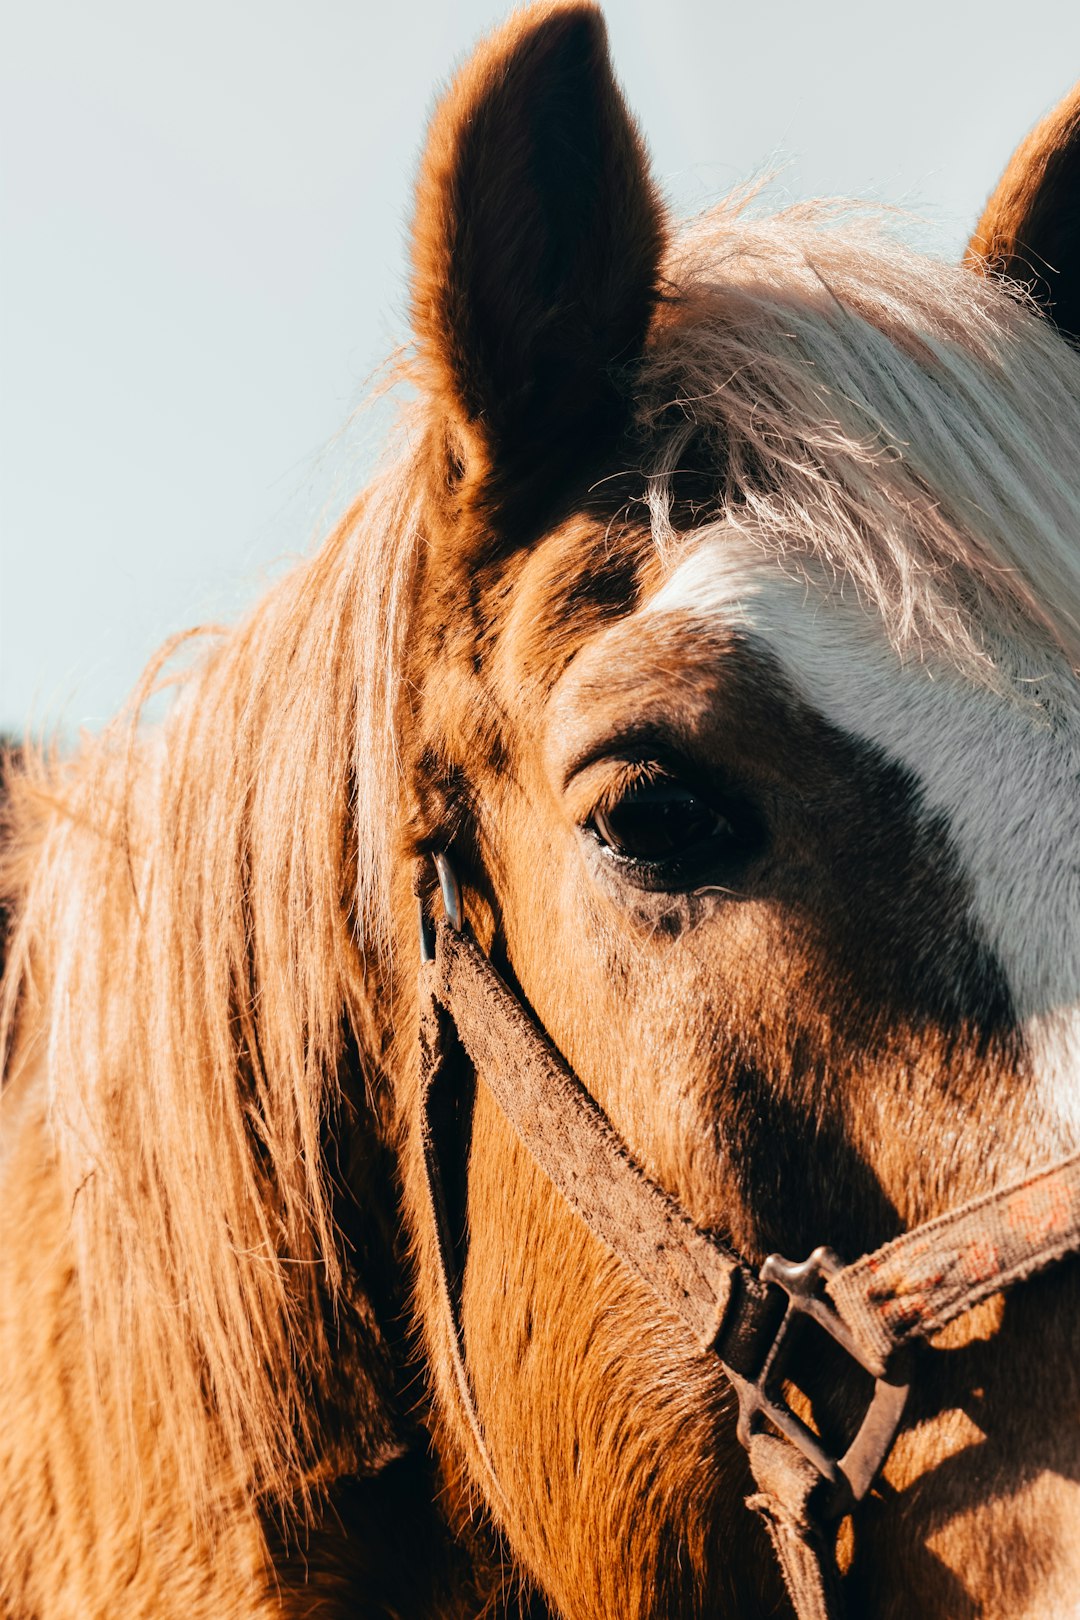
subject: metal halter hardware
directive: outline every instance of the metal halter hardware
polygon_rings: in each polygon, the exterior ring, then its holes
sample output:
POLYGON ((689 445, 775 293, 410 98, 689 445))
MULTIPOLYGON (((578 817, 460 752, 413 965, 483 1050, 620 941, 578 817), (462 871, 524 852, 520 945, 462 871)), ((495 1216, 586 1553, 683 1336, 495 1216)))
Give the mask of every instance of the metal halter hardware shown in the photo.
POLYGON ((738 1438, 747 1449, 765 1419, 803 1454, 835 1489, 829 1508, 832 1517, 866 1496, 891 1448, 908 1398, 910 1383, 896 1377, 875 1377, 873 1394, 851 1446, 838 1458, 834 1458, 806 1422, 790 1409, 783 1395, 783 1382, 791 1367, 800 1318, 809 1318, 827 1333, 866 1374, 875 1375, 823 1291, 821 1284, 844 1269, 842 1260, 826 1246, 820 1246, 803 1262, 792 1262, 775 1253, 768 1256, 759 1273, 761 1282, 783 1289, 788 1299, 756 1377, 748 1379, 726 1368, 739 1398, 738 1438))
POLYGON ((868 1494, 892 1447, 906 1405, 909 1346, 932 1336, 981 1301, 1080 1250, 1080 1153, 1062 1158, 939 1215, 848 1264, 823 1246, 799 1263, 772 1253, 757 1272, 713 1234, 705 1231, 643 1171, 599 1105, 565 1062, 518 993, 505 982, 465 927, 460 886, 448 857, 434 855, 446 921, 427 915, 420 882, 420 1052, 419 1127, 450 1361, 464 1414, 496 1500, 503 1497, 468 1373, 457 1287, 462 1263, 448 1218, 447 1168, 460 1179, 462 1166, 448 1156, 439 1121, 460 1117, 464 1064, 480 1079, 546 1178, 576 1214, 668 1312, 679 1318, 702 1353, 715 1353, 739 1398, 738 1436, 747 1451, 757 1492, 746 1500, 765 1524, 799 1620, 839 1620, 843 1607, 830 1524, 868 1494), (840 1456, 787 1404, 785 1382, 796 1382, 798 1344, 809 1319, 874 1383, 855 1437, 840 1456))
MULTIPOLYGON (((459 933, 462 929, 463 923, 462 901, 459 881, 447 855, 441 851, 435 853, 432 858, 438 878, 447 924, 459 933)), ((431 963, 435 956, 435 936, 423 899, 418 897, 418 920, 421 962, 431 963)))

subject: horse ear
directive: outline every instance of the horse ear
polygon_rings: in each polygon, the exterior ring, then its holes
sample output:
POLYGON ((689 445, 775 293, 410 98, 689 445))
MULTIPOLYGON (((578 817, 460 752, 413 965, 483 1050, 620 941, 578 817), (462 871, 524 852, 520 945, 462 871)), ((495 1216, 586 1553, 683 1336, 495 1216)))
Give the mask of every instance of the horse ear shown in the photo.
POLYGON ((629 372, 639 356, 657 296, 658 267, 664 242, 664 212, 650 178, 645 150, 612 74, 603 18, 595 5, 577 2, 528 7, 483 43, 462 69, 434 114, 418 183, 412 250, 412 309, 424 385, 458 502, 498 532, 513 532, 517 515, 536 523, 552 493, 610 445, 625 422, 629 372))
POLYGON ((1079 83, 1017 148, 968 245, 965 262, 981 272, 996 271, 1030 287, 1062 334, 1080 340, 1080 87, 1079 83))

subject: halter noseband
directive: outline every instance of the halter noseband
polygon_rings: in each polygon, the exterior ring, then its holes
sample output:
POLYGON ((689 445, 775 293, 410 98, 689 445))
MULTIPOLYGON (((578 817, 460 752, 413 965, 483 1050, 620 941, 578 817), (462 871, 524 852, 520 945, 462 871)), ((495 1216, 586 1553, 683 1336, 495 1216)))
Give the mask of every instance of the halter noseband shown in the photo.
POLYGON ((419 1124, 451 1361, 467 1421, 495 1494, 505 1501, 483 1434, 465 1360, 458 1294, 460 1276, 447 1208, 446 1147, 441 1122, 460 1103, 466 1067, 470 1064, 547 1177, 595 1235, 683 1321, 702 1350, 717 1355, 739 1398, 739 1431, 758 1490, 747 1502, 766 1524, 799 1620, 839 1620, 841 1606, 831 1525, 869 1492, 891 1449, 907 1400, 910 1372, 905 1347, 935 1333, 979 1302, 1080 1248, 1080 1153, 923 1224, 848 1265, 822 1246, 801 1263, 770 1255, 757 1273, 733 1251, 704 1231, 639 1168, 613 1126, 465 929, 459 886, 448 859, 435 855, 446 919, 432 923, 420 902, 421 1079, 419 1124), (810 1317, 875 1383, 856 1437, 838 1458, 784 1400, 783 1381, 793 1370, 800 1319, 810 1317))

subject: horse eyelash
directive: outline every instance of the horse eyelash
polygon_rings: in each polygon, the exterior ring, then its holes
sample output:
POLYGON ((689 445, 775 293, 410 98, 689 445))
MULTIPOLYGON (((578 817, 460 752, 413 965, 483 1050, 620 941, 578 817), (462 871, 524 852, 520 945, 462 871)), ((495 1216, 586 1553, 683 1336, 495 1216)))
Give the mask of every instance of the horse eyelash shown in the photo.
POLYGON ((626 796, 639 788, 677 780, 675 772, 656 761, 623 761, 620 765, 615 776, 605 787, 592 806, 587 819, 591 819, 598 813, 608 812, 626 796))

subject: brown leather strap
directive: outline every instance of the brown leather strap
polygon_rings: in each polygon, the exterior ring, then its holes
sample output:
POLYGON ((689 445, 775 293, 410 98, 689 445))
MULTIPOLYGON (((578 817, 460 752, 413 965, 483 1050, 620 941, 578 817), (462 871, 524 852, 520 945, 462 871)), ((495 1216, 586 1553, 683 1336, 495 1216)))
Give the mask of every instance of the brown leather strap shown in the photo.
POLYGON ((440 923, 436 929, 436 961, 423 966, 426 993, 452 1012, 457 1032, 474 1066, 524 1144, 572 1208, 598 1237, 651 1287, 654 1293, 680 1316, 702 1349, 713 1348, 727 1316, 743 1268, 738 1258, 698 1229, 638 1167, 608 1120, 470 938, 440 923))
POLYGON ((798 1620, 842 1620, 844 1609, 840 1592, 833 1533, 823 1534, 815 1498, 820 1497, 823 1481, 810 1462, 789 1444, 769 1434, 755 1434, 748 1449, 751 1469, 759 1491, 746 1502, 765 1524, 798 1620))
POLYGON ((987 1296, 1007 1288, 1080 1248, 1080 1155, 1073 1155, 920 1226, 849 1265, 827 1283, 826 1291, 858 1346, 870 1371, 881 1372, 897 1346, 911 1339, 930 1336, 987 1296))

